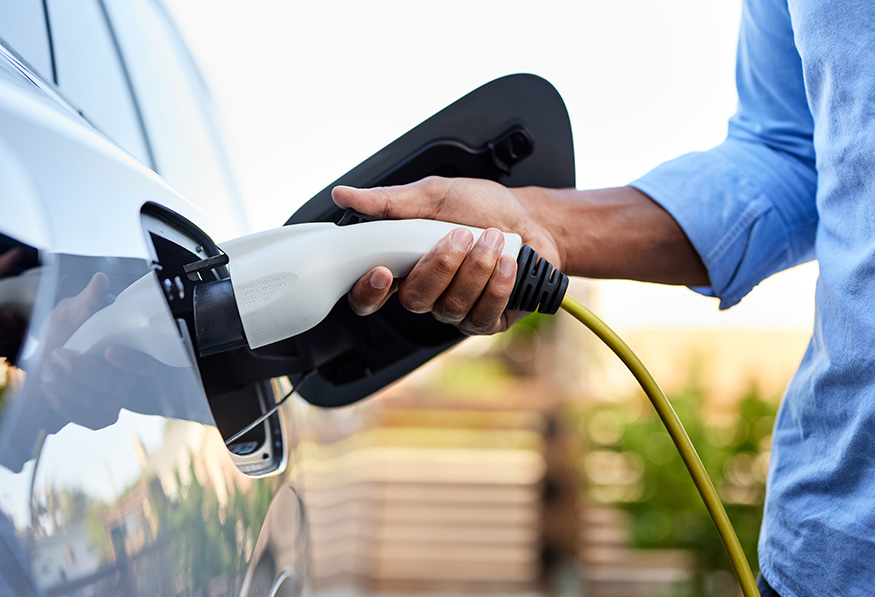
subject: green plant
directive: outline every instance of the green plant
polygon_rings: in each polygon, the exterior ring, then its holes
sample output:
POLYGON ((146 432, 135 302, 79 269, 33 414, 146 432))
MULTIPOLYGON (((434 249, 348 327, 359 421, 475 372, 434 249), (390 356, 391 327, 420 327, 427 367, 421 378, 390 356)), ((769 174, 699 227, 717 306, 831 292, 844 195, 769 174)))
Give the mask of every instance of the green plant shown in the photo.
MULTIPOLYGON (((731 569, 721 542, 692 482, 660 420, 647 405, 637 416, 618 406, 595 410, 587 415, 587 426, 596 447, 592 454, 601 454, 607 465, 612 457, 618 472, 599 478, 597 467, 590 467, 588 486, 596 498, 616 502, 631 515, 632 544, 646 548, 686 548, 691 552, 694 569, 690 595, 714 595, 722 592, 712 581, 731 569)), ((756 546, 761 521, 771 433, 776 407, 774 402, 765 400, 753 386, 730 413, 709 413, 708 403, 700 387, 694 385, 671 400, 723 500, 752 568, 757 569, 756 546)), ((722 583, 729 595, 735 590, 733 583, 722 583)))

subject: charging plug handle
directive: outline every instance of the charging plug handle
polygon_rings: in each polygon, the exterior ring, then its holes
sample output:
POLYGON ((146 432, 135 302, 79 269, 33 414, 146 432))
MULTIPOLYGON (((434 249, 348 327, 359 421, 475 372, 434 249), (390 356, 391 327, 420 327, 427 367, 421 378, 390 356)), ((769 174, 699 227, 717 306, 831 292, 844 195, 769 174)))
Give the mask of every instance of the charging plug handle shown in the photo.
MULTIPOLYGON (((361 275, 377 265, 387 266, 397 278, 406 276, 425 253, 458 225, 430 220, 371 221, 346 228, 327 223, 300 224, 254 234, 225 243, 224 250, 229 260, 230 279, 196 284, 194 310, 197 343, 202 356, 227 351, 245 344, 254 349, 299 335, 321 322, 361 275)), ((518 269, 515 286, 508 304, 509 309, 552 314, 558 310, 567 287, 568 279, 528 246, 520 248, 521 236, 507 233, 503 253, 517 259, 518 269)), ((476 235, 482 234, 482 229, 468 228, 476 235)))

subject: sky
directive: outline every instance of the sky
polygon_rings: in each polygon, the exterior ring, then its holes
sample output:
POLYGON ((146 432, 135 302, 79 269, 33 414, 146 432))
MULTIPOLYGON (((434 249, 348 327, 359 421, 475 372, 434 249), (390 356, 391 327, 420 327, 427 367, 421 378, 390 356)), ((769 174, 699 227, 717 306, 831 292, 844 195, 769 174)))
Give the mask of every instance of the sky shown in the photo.
MULTIPOLYGON (((736 102, 734 87, 735 46, 740 9, 740 0, 589 0, 570 2, 484 2, 448 0, 438 4, 391 0, 360 2, 264 0, 168 0, 212 87, 254 229, 278 226, 305 200, 377 150, 461 96, 496 77, 528 71, 548 79, 563 95, 572 121, 579 189, 624 185, 658 164, 688 151, 704 150, 721 142, 736 102)), ((740 306, 718 314, 715 301, 699 298, 688 290, 620 282, 601 283, 597 309, 620 327, 650 325, 736 327, 811 328, 815 268, 805 267, 762 284, 740 306)))

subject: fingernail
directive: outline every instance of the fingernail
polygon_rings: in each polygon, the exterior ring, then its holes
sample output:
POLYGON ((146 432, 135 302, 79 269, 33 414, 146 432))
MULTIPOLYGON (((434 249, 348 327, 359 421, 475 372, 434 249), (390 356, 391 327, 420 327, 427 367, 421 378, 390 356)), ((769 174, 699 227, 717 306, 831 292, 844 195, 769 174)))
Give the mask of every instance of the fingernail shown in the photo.
POLYGON ((471 232, 466 229, 461 228, 454 230, 451 236, 451 241, 454 247, 461 250, 467 251, 470 246, 472 238, 471 232))
POLYGON ((388 287, 391 282, 391 276, 386 275, 384 271, 380 270, 374 272, 371 276, 369 282, 372 287, 378 290, 383 290, 388 287))
POLYGON ((498 230, 494 229, 488 229, 485 236, 484 240, 485 244, 495 250, 499 250, 501 246, 503 240, 503 236, 498 230))
POLYGON ((515 261, 510 257, 504 254, 499 261, 498 267, 499 271, 503 276, 508 277, 512 275, 514 271, 515 265, 515 261))

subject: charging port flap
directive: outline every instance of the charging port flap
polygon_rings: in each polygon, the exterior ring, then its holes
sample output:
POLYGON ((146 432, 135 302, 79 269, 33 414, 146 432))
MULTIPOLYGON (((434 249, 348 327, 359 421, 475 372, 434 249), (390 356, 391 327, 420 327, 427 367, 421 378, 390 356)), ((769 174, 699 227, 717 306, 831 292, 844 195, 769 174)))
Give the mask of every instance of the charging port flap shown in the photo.
MULTIPOLYGON (((331 200, 331 189, 337 185, 368 187, 409 183, 431 175, 490 179, 511 187, 536 185, 554 188, 574 187, 575 175, 572 135, 566 108, 558 92, 545 80, 533 75, 522 74, 500 78, 468 94, 364 161, 313 197, 288 220, 287 224, 317 221, 355 223, 363 218, 342 212, 331 200)), ((394 297, 378 312, 365 318, 353 315, 344 296, 324 322, 285 345, 293 345, 298 356, 304 355, 316 372, 301 391, 302 397, 319 406, 340 406, 359 400, 387 385, 465 338, 453 327, 436 321, 430 314, 418 315, 405 311, 394 297)))

